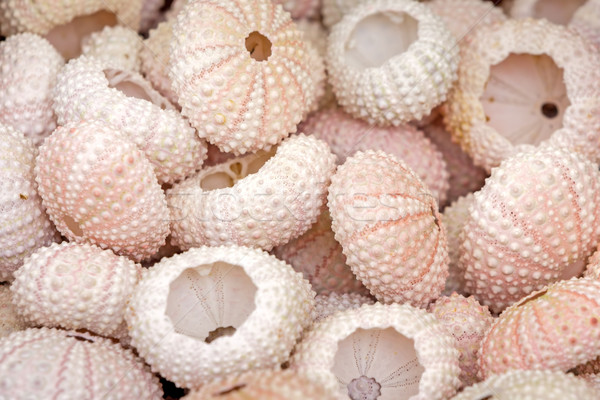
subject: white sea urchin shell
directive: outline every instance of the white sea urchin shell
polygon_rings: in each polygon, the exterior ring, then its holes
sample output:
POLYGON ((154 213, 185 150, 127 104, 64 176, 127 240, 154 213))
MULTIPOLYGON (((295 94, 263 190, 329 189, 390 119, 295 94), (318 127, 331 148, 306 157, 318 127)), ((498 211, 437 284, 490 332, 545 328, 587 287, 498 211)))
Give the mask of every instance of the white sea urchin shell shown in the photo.
POLYGON ((108 26, 99 32, 95 32, 83 39, 82 44, 82 55, 99 59, 105 65, 115 69, 126 70, 140 72, 141 62, 139 55, 143 47, 143 39, 134 31, 129 28, 121 26, 112 27, 108 26))

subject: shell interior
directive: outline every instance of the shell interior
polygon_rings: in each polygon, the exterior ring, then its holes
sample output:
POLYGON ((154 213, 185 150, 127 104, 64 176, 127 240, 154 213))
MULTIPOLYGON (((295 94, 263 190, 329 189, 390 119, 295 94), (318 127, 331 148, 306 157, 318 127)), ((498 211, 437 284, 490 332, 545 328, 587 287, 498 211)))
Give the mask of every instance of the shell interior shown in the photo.
POLYGON ((213 167, 213 172, 209 173, 201 180, 200 185, 204 191, 208 191, 232 187, 240 180, 259 171, 262 166, 271 158, 276 154, 276 148, 273 148, 269 151, 258 151, 257 153, 247 156, 234 159, 213 167))
POLYGON ((418 21, 406 13, 391 12, 381 12, 370 15, 358 22, 345 45, 345 57, 347 64, 359 70, 380 66, 393 57, 406 51, 418 38, 418 21))
POLYGON ((103 70, 104 74, 108 81, 108 86, 118 90, 129 97, 145 100, 158 106, 162 109, 173 109, 172 105, 152 88, 150 83, 142 79, 127 71, 109 68, 103 70))
POLYGON ((170 285, 165 314, 171 321, 177 333, 201 340, 211 342, 217 339, 219 335, 231 335, 242 325, 255 308, 255 295, 258 289, 242 267, 224 262, 216 262, 185 269, 170 285))
POLYGON ((578 8, 585 4, 587 0, 540 0, 535 3, 532 17, 540 19, 545 18, 554 23, 565 25, 569 23, 578 8))
POLYGON ((506 138, 514 145, 525 144, 537 145, 550 137, 554 132, 562 127, 564 114, 570 103, 563 77, 563 70, 557 66, 548 55, 513 54, 499 63, 491 67, 490 74, 485 90, 480 99, 489 125, 506 138))
POLYGON ((83 236, 84 234, 82 229, 79 223, 72 218, 72 217, 68 215, 64 215, 63 217, 64 223, 65 221, 66 226, 74 236, 79 237, 83 236))
POLYGON ((94 32, 100 31, 106 26, 116 26, 118 22, 116 15, 113 13, 105 10, 101 10, 92 14, 77 17, 65 24, 57 26, 48 32, 45 37, 67 61, 77 57, 82 54, 82 39, 94 32))
POLYGON ((352 398, 365 398, 383 400, 405 400, 419 393, 419 383, 424 370, 418 359, 413 340, 399 333, 393 327, 383 329, 358 329, 350 335, 339 342, 332 371, 340 383, 340 391, 352 398))

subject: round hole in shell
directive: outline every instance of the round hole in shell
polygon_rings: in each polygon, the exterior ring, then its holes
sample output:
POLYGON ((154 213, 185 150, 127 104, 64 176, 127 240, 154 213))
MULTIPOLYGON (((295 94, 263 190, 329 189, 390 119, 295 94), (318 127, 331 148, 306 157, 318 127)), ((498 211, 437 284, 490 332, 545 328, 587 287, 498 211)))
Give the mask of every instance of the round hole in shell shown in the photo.
POLYGON ((73 235, 77 237, 81 237, 84 235, 83 231, 80 226, 80 224, 75 221, 71 216, 67 215, 66 214, 63 218, 63 220, 67 227, 73 235))
POLYGON ((562 128, 565 110, 570 106, 563 75, 564 71, 547 55, 536 55, 511 53, 508 57, 490 68, 490 74, 483 94, 480 98, 486 116, 487 124, 507 139, 514 145, 525 144, 538 145, 552 136, 555 131, 562 128))
POLYGON ((567 25, 571 20, 578 8, 585 4, 589 0, 538 0, 535 5, 533 11, 533 17, 540 19, 544 18, 556 24, 567 25))
POLYGON ((359 70, 380 66, 393 57, 403 53, 418 39, 418 21, 406 13, 400 12, 381 12, 370 15, 358 22, 345 45, 345 59, 347 64, 359 70))
POLYGON ((77 57, 82 53, 81 43, 83 38, 90 34, 101 30, 106 26, 116 26, 118 21, 114 13, 105 10, 101 10, 92 14, 77 17, 65 24, 57 26, 48 32, 45 37, 67 61, 77 57))
POLYGON ((170 320, 177 333, 203 341, 211 342, 225 336, 230 336, 242 325, 255 308, 255 297, 257 289, 251 279, 241 267, 223 262, 217 262, 185 269, 170 285, 165 314, 170 320))
POLYGON ((424 370, 418 359, 413 340, 401 334, 392 328, 378 329, 363 329, 359 328, 347 337, 338 342, 337 351, 334 358, 334 364, 331 371, 337 378, 340 383, 340 392, 351 398, 365 398, 381 400, 405 400, 419 393, 419 383, 424 370))
POLYGON ((257 31, 252 31, 245 39, 245 46, 251 57, 255 60, 261 62, 267 60, 271 56, 272 52, 272 43, 266 36, 261 33, 257 31))
POLYGON ((152 103, 158 106, 162 109, 171 109, 173 108, 168 101, 152 88, 151 84, 142 78, 127 71, 109 68, 102 71, 108 81, 108 87, 118 90, 127 96, 133 98, 141 99, 152 103))

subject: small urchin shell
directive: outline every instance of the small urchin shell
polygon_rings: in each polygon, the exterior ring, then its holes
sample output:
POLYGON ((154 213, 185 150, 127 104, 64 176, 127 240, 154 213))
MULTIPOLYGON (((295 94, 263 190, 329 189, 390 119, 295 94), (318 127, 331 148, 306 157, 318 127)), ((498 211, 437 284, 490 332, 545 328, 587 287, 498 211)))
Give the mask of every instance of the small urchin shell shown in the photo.
MULTIPOLYGON (((147 79, 151 82, 155 89, 172 103, 177 104, 177 96, 171 87, 171 79, 168 75, 168 65, 170 56, 169 52, 172 35, 173 20, 168 20, 160 23, 155 29, 150 30, 148 37, 143 43, 143 47, 140 53, 141 64, 141 69, 147 79)), ((174 79, 181 79, 176 77, 174 79)))
POLYGON ((140 72, 141 62, 139 55, 143 47, 143 38, 134 31, 128 28, 120 26, 111 27, 107 26, 101 32, 95 32, 82 40, 82 55, 99 59, 103 64, 115 69, 128 70, 136 72, 140 72))
POLYGON ((121 400, 139 399, 158 400, 162 399, 162 392, 158 380, 140 358, 136 357, 134 353, 107 339, 71 331, 43 328, 20 331, 0 339, 0 384, 3 396, 8 399, 48 399, 57 398, 80 399, 110 399, 121 400))
POLYGON ((429 311, 442 323, 446 329, 456 340, 456 344, 457 348, 460 353, 459 362, 461 370, 460 379, 464 386, 469 386, 479 381, 477 377, 479 369, 478 364, 478 352, 484 335, 493 322, 493 318, 487 306, 481 306, 473 296, 466 298, 458 294, 454 293, 452 295, 441 297, 431 306, 429 311))
POLYGON ((407 0, 376 0, 362 3, 345 16, 330 32, 326 61, 329 80, 338 101, 345 111, 372 124, 396 126, 414 120, 420 119, 445 100, 448 91, 457 77, 458 49, 455 39, 442 22, 426 5, 407 0))
POLYGON ((339 167, 329 188, 328 205, 333 222, 332 227, 337 241, 341 244, 349 266, 356 275, 379 301, 405 303, 424 308, 441 294, 448 272, 448 257, 445 230, 440 221, 437 202, 425 185, 405 163, 382 151, 370 151, 358 152, 339 167))
POLYGON ((592 360, 600 355, 600 343, 597 339, 600 335, 600 281, 588 278, 573 278, 552 284, 541 291, 535 292, 505 310, 495 321, 482 342, 479 357, 480 372, 483 378, 502 373, 510 369, 545 369, 557 371, 565 371, 592 360))
POLYGON ((310 18, 318 18, 320 10, 321 4, 321 0, 273 0, 273 4, 280 4, 284 10, 290 13, 293 19, 310 18))
POLYGON ((198 138, 195 131, 170 103, 156 91, 151 86, 142 76, 134 72, 115 69, 101 60, 88 57, 81 57, 68 63, 59 74, 54 92, 54 108, 60 125, 93 119, 124 134, 141 149, 152 164, 159 182, 170 183, 183 179, 201 168, 203 161, 206 156, 206 143, 198 138))
POLYGON ((577 12, 585 5, 598 2, 595 0, 558 0, 552 1, 530 0, 514 0, 509 11, 509 15, 513 18, 518 19, 527 18, 546 19, 551 22, 557 24, 566 25, 570 23, 577 12))
POLYGON ((235 244, 271 250, 274 246, 283 244, 307 231, 316 220, 326 200, 327 188, 335 169, 335 156, 331 153, 327 144, 311 136, 297 135, 289 138, 268 152, 261 152, 232 159, 212 167, 207 168, 167 190, 167 199, 172 215, 172 236, 175 244, 183 249, 205 245, 235 244))
POLYGON ((440 205, 444 203, 449 186, 446 165, 440 152, 424 135, 424 133, 409 125, 404 125, 396 127, 377 127, 355 118, 338 109, 328 109, 313 114, 298 128, 306 134, 311 134, 328 143, 332 152, 336 155, 339 164, 343 164, 347 157, 351 156, 358 151, 370 150, 382 150, 404 161, 421 179, 426 184, 440 205))
POLYGON ((223 381, 207 384, 197 391, 192 392, 186 396, 182 400, 287 400, 336 400, 337 398, 320 386, 312 382, 305 377, 290 370, 279 371, 273 370, 253 370, 238 376, 229 377, 223 381))
POLYGON ((600 251, 596 250, 588 260, 584 275, 582 276, 600 280, 600 251))
POLYGON ((357 293, 351 293, 339 294, 334 292, 327 295, 317 295, 315 298, 315 307, 312 314, 313 322, 317 322, 330 316, 338 312, 347 310, 360 308, 364 304, 375 304, 373 298, 357 293))
POLYGON ((46 214, 42 201, 37 191, 37 185, 35 181, 34 168, 37 151, 32 142, 21 133, 10 127, 0 124, 0 281, 13 281, 13 272, 23 264, 24 260, 38 248, 49 245, 60 238, 58 233, 46 214))
POLYGON ((26 329, 27 325, 19 315, 15 307, 12 303, 12 294, 9 285, 3 284, 0 287, 0 338, 7 336, 14 332, 26 329))
POLYGON ((600 1, 596 0, 588 0, 581 6, 577 10, 574 14, 569 23, 569 27, 578 33, 589 41, 597 46, 600 46, 600 21, 599 17, 600 13, 600 1))
POLYGON ((461 48, 461 60, 457 82, 448 98, 445 122, 455 141, 459 142, 462 148, 473 157, 474 162, 489 171, 509 156, 542 144, 550 143, 576 151, 597 162, 600 158, 600 148, 597 144, 600 133, 600 53, 578 35, 564 27, 552 24, 545 20, 510 20, 489 26, 481 26, 461 48))
POLYGON ((356 6, 364 0, 346 0, 342 1, 336 0, 322 0, 322 7, 321 11, 323 18, 323 22, 326 27, 330 29, 337 23, 341 20, 344 15, 350 12, 356 6))
POLYGON ((289 367, 337 394, 339 399, 345 399, 349 396, 354 399, 375 399, 373 391, 360 392, 361 387, 369 386, 380 391, 383 398, 400 398, 412 400, 441 400, 452 396, 460 385, 458 355, 454 340, 434 316, 421 309, 399 304, 384 305, 377 303, 337 313, 312 326, 298 346, 289 367))
POLYGON ((52 106, 52 90, 55 84, 57 75, 64 64, 64 60, 48 41, 34 34, 25 33, 12 36, 0 43, 0 97, 0 124, 10 125, 22 132, 33 141, 35 145, 39 145, 56 127, 56 120, 52 106))
POLYGON ((474 295, 481 303, 489 306, 492 311, 498 312, 535 290, 539 290, 551 282, 570 277, 562 274, 584 267, 586 258, 596 249, 600 233, 600 172, 597 165, 585 159, 581 155, 564 150, 548 147, 520 153, 504 161, 501 166, 493 170, 484 187, 476 193, 460 237, 459 263, 464 272, 466 292, 474 295))
POLYGON ((278 143, 291 132, 296 132, 296 126, 317 103, 320 85, 316 78, 324 75, 322 61, 315 51, 311 51, 292 21, 289 14, 269 0, 246 1, 239 3, 233 0, 207 0, 188 3, 178 15, 173 28, 169 74, 183 112, 198 131, 199 136, 218 146, 223 151, 241 154, 269 148, 278 143))
POLYGON ((63 242, 39 249, 28 258, 22 267, 15 272, 15 280, 12 284, 13 301, 19 313, 27 323, 49 327, 61 327, 67 329, 85 329, 105 336, 113 334, 124 320, 125 306, 141 274, 140 266, 127 258, 116 255, 109 250, 104 250, 94 245, 63 242))
POLYGON ((346 258, 343 254, 341 245, 335 240, 333 231, 331 229, 331 219, 326 206, 325 209, 311 228, 302 235, 274 248, 272 252, 275 256, 291 265, 297 271, 302 272, 305 278, 310 282, 313 289, 317 294, 342 293, 356 293, 370 294, 364 286, 354 275, 346 262, 346 258))
POLYGON ((168 2, 165 0, 143 0, 142 8, 140 14, 140 27, 139 31, 143 33, 147 33, 150 29, 154 28, 157 22, 163 18, 163 14, 160 9, 168 2))
POLYGON ((126 312, 132 343, 154 370, 181 387, 196 388, 212 380, 258 368, 273 368, 285 361, 304 328, 310 324, 315 295, 307 281, 287 264, 261 250, 235 246, 199 247, 163 260, 147 271, 136 288, 126 312))
POLYGON ((598 394, 585 381, 572 375, 561 372, 528 370, 512 370, 500 375, 494 375, 486 380, 465 389, 450 400, 529 400, 534 399, 557 400, 597 400, 598 394))
POLYGON ((40 148, 40 153, 36 161, 35 172, 40 195, 50 217, 61 233, 71 241, 89 242, 105 248, 110 247, 116 254, 128 256, 137 262, 152 255, 164 244, 169 231, 169 214, 164 193, 158 183, 152 166, 139 149, 122 134, 96 122, 70 123, 57 129, 40 148))

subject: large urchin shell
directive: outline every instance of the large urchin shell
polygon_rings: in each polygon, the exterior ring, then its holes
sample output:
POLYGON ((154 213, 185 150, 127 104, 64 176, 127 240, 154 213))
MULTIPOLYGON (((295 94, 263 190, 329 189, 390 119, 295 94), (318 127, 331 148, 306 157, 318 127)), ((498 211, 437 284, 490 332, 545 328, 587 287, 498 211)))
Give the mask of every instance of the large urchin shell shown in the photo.
POLYGON ((597 339, 600 335, 600 281, 587 278, 572 279, 552 284, 541 291, 535 292, 505 310, 490 328, 481 344, 479 360, 481 375, 485 378, 493 374, 503 373, 510 369, 545 369, 557 371, 565 371, 592 360, 600 355, 600 343, 597 339))
POLYGON ((459 394, 452 398, 452 400, 473 400, 477 399, 488 400, 527 400, 534 399, 557 400, 594 400, 598 398, 598 394, 585 381, 570 374, 543 370, 539 371, 513 370, 500 375, 495 375, 482 382, 465 389, 459 394))
POLYGON ((316 220, 324 204, 330 179, 335 170, 335 157, 324 142, 310 136, 298 135, 287 139, 274 149, 232 159, 218 165, 204 169, 167 191, 167 199, 172 215, 172 235, 175 244, 184 250, 201 245, 237 244, 269 250, 278 245, 283 244, 307 231, 316 220))
POLYGON ((148 270, 138 285, 129 303, 126 316, 134 346, 154 370, 181 387, 196 388, 212 380, 258 368, 273 368, 285 361, 302 331, 311 321, 311 312, 314 305, 314 294, 308 282, 288 265, 261 250, 235 246, 193 248, 184 253, 163 260, 148 270))
POLYGON ((356 153, 337 169, 329 189, 328 204, 333 222, 332 226, 336 239, 341 244, 348 263, 356 275, 378 300, 385 302, 409 303, 415 306, 424 307, 441 294, 448 271, 448 257, 445 230, 441 223, 436 200, 418 177, 405 163, 386 153, 370 151, 356 153))
POLYGON ((317 294, 342 293, 355 293, 370 294, 364 286, 354 275, 346 262, 346 258, 343 254, 341 245, 335 240, 331 225, 331 218, 326 207, 325 209, 311 228, 302 235, 274 248, 272 252, 275 256, 291 265, 296 270, 303 273, 304 277, 310 282, 313 289, 317 294))
POLYGON ((396 127, 378 127, 370 125, 363 121, 352 117, 341 110, 335 109, 327 109, 314 114, 298 128, 306 134, 311 134, 328 143, 332 151, 337 157, 338 163, 343 164, 347 157, 351 156, 358 151, 373 150, 382 150, 404 161, 421 179, 426 184, 440 205, 444 203, 449 186, 446 166, 441 153, 424 135, 424 133, 409 125, 404 125, 396 127))
POLYGON ((238 376, 229 377, 223 381, 207 384, 197 391, 192 392, 183 398, 183 400, 287 400, 337 400, 334 395, 301 375, 289 370, 282 371, 270 370, 253 370, 238 376))
POLYGON ((396 126, 414 120, 420 119, 445 100, 448 91, 457 77, 458 47, 453 36, 446 28, 444 24, 426 5, 408 0, 376 0, 362 3, 345 16, 331 31, 326 60, 329 79, 339 104, 350 114, 373 124, 396 126))
POLYGON ((465 272, 465 290, 494 311, 498 312, 533 291, 538 290, 552 282, 569 277, 563 275, 584 267, 586 259, 596 248, 600 234, 600 175, 597 165, 576 154, 563 149, 544 148, 529 152, 520 153, 504 161, 501 166, 493 170, 484 187, 476 193, 462 231, 459 263, 465 272))
POLYGON ((312 314, 313 322, 318 322, 338 312, 347 310, 360 308, 364 304, 375 304, 373 298, 357 293, 351 293, 339 294, 334 292, 327 295, 317 295, 315 298, 315 307, 312 314))
POLYGON ((141 61, 139 55, 143 47, 143 38, 134 31, 129 28, 120 26, 111 27, 107 26, 101 32, 95 32, 82 40, 82 55, 99 59, 103 64, 115 69, 135 71, 133 72, 139 72, 141 67, 141 61))
POLYGON ((52 106, 52 90, 55 84, 57 75, 64 64, 64 60, 48 41, 34 34, 26 33, 12 36, 0 43, 0 97, 0 124, 10 125, 22 132, 33 141, 35 145, 39 145, 56 127, 56 120, 52 106))
POLYGON ((479 304, 475 298, 471 296, 467 298, 455 293, 447 297, 441 297, 430 307, 430 311, 442 324, 446 329, 456 340, 456 345, 460 354, 459 363, 461 369, 460 380, 464 386, 469 386, 479 381, 477 377, 479 371, 478 362, 478 352, 484 335, 493 322, 493 318, 487 307, 479 304))
POLYGON ((338 313, 312 326, 296 349, 289 367, 338 394, 339 399, 376 399, 379 391, 382 398, 400 398, 412 400, 441 400, 452 396, 460 384, 458 360, 459 355, 454 340, 434 317, 425 311, 406 305, 376 303, 338 313))
POLYGON ((60 238, 58 233, 48 217, 42 204, 42 200, 38 194, 34 173, 34 167, 37 150, 29 139, 14 129, 0 123, 0 281, 13 281, 13 272, 23 264, 24 260, 38 248, 49 245, 60 238))
POLYGON ((144 45, 140 53, 141 68, 145 76, 152 84, 156 90, 169 100, 172 104, 178 104, 176 94, 171 87, 171 80, 168 75, 168 65, 170 56, 169 52, 172 35, 173 20, 168 20, 160 23, 155 29, 150 30, 148 37, 143 43, 144 45))
POLYGON ((125 306, 141 274, 140 266, 125 257, 117 256, 109 250, 103 250, 94 245, 63 242, 39 249, 15 272, 15 280, 11 286, 13 301, 20 315, 29 323, 51 327, 60 327, 68 329, 85 329, 103 335, 112 335, 124 320, 125 306))
POLYGON ((80 122, 66 125, 57 129, 40 148, 40 153, 36 161, 35 172, 40 195, 50 217, 62 234, 72 241, 93 243, 105 248, 110 247, 116 254, 128 256, 137 262, 152 255, 164 244, 169 231, 169 214, 164 193, 158 183, 152 167, 141 151, 120 132, 112 130, 95 122, 80 122))
POLYGON ((317 105, 318 95, 316 77, 324 75, 322 61, 302 38, 302 34, 294 25, 288 13, 268 0, 245 1, 240 4, 233 0, 209 0, 188 3, 178 15, 173 30, 169 74, 183 112, 198 131, 199 136, 207 139, 224 151, 239 154, 270 148, 296 129, 296 125, 302 120, 306 113, 317 105))
POLYGON ((547 20, 511 20, 478 29, 462 47, 458 81, 448 98, 445 122, 454 139, 473 157, 475 163, 489 170, 511 155, 548 142, 585 154, 589 158, 596 161, 600 160, 600 151, 598 145, 600 125, 600 53, 577 34, 561 26, 551 24, 547 20))
POLYGON ((12 294, 9 285, 4 284, 0 284, 0 338, 7 336, 14 332, 26 329, 27 325, 23 319, 19 315, 15 307, 12 303, 12 294))
POLYGON ((12 399, 46 399, 57 398, 80 399, 141 399, 158 400, 162 399, 162 392, 157 378, 153 376, 146 365, 130 351, 106 339, 76 332, 44 328, 20 331, 0 339, 0 386, 4 397, 12 399))
POLYGON ((54 92, 54 108, 60 124, 93 119, 123 133, 143 151, 153 166, 157 177, 160 183, 172 183, 188 176, 200 168, 206 155, 206 143, 198 138, 195 131, 170 103, 151 87, 150 83, 134 72, 115 69, 97 58, 81 57, 68 63, 59 75, 54 92))

